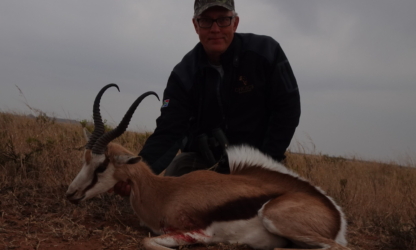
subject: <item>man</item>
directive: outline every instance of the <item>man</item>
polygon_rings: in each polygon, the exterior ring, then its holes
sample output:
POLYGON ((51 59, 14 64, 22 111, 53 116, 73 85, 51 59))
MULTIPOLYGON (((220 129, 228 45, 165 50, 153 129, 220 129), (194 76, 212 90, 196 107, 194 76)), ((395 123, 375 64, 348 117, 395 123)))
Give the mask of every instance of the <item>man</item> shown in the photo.
MULTIPOLYGON (((297 84, 290 65, 280 45, 270 37, 251 34, 242 34, 236 33, 240 18, 235 11, 234 0, 195 0, 193 24, 200 41, 173 70, 169 78, 164 94, 161 116, 157 120, 157 128, 146 142, 140 154, 157 175, 166 169, 165 175, 178 176, 199 169, 207 169, 220 160, 227 145, 246 144, 256 147, 276 160, 281 161, 285 159, 284 153, 289 145, 299 121, 300 113, 300 99, 297 84), (175 157, 180 148, 182 153, 175 157)), ((214 170, 224 173, 229 172, 227 164, 222 164, 214 170)))

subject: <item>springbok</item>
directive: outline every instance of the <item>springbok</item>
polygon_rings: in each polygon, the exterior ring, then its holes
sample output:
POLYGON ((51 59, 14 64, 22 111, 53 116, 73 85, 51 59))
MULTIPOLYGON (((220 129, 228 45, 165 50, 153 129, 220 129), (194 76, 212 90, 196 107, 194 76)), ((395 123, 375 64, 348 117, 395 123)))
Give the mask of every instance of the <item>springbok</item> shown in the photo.
POLYGON ((255 149, 247 146, 230 147, 227 152, 231 174, 221 174, 206 170, 195 171, 180 177, 167 177, 155 175, 143 159, 118 144, 111 142, 125 131, 132 116, 139 103, 148 95, 157 95, 153 92, 148 92, 140 96, 132 105, 118 126, 112 131, 105 133, 99 109, 100 99, 106 89, 118 85, 108 84, 98 94, 94 103, 93 113, 95 129, 88 141, 84 154, 84 163, 79 173, 70 185, 66 194, 68 199, 74 203, 88 199, 110 190, 119 181, 129 182, 131 186, 130 203, 142 223, 159 236, 146 238, 141 242, 146 249, 155 250, 170 249, 178 246, 194 244, 233 243, 246 244, 256 249, 282 249, 287 246, 293 249, 321 249, 346 250, 346 223, 343 213, 338 205, 320 189, 316 187, 279 163, 255 149))

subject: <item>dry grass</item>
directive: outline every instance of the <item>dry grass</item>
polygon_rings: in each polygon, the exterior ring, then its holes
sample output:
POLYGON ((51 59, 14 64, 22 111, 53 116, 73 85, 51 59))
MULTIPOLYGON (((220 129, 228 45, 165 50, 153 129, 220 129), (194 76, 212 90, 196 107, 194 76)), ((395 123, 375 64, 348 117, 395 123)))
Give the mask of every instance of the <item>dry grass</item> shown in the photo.
MULTIPOLYGON (((57 123, 41 114, 35 119, 8 113, 0 113, 0 249, 138 249, 142 238, 148 234, 148 230, 140 227, 127 201, 121 197, 110 194, 105 194, 77 206, 67 202, 64 195, 68 185, 79 170, 81 163, 82 147, 85 143, 80 125, 57 123)), ((323 189, 343 207, 349 224, 349 241, 352 249, 416 249, 416 169, 374 162, 365 162, 318 155, 289 154, 287 165, 323 189)), ((128 132, 117 140, 132 151, 138 151, 148 135, 128 132)), ((207 247, 217 249, 242 249, 242 247, 220 245, 207 247)), ((193 248, 206 248, 201 246, 193 248)))
POLYGON ((301 155, 290 154, 288 161, 288 165, 316 185, 322 187, 344 209, 349 225, 349 242, 357 249, 416 249, 416 169, 381 163, 371 162, 355 161, 337 157, 301 155))

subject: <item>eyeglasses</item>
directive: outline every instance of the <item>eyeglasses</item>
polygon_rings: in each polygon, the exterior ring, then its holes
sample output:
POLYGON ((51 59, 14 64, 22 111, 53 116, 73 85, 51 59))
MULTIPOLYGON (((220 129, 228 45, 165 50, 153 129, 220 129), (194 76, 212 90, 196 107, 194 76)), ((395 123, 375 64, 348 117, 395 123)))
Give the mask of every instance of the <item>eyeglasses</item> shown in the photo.
POLYGON ((211 28, 214 22, 216 22, 219 28, 220 27, 226 27, 231 25, 231 20, 235 17, 233 16, 228 16, 226 17, 221 17, 216 19, 206 18, 200 18, 196 19, 198 23, 199 27, 204 28, 211 28))

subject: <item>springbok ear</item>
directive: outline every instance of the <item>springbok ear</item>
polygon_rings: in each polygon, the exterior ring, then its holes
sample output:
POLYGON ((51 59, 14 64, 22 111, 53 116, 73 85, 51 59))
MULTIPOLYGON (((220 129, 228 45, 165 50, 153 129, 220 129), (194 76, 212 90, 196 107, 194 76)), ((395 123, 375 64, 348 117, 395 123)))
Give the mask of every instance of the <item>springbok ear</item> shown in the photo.
POLYGON ((121 155, 116 157, 117 162, 121 164, 135 164, 139 162, 142 158, 139 156, 125 155, 121 155))
POLYGON ((92 135, 84 126, 83 131, 84 137, 88 142, 91 137, 92 135))
POLYGON ((139 160, 140 162, 142 158, 140 156, 136 156, 136 157, 131 158, 125 163, 128 164, 135 164, 139 162, 139 160))

